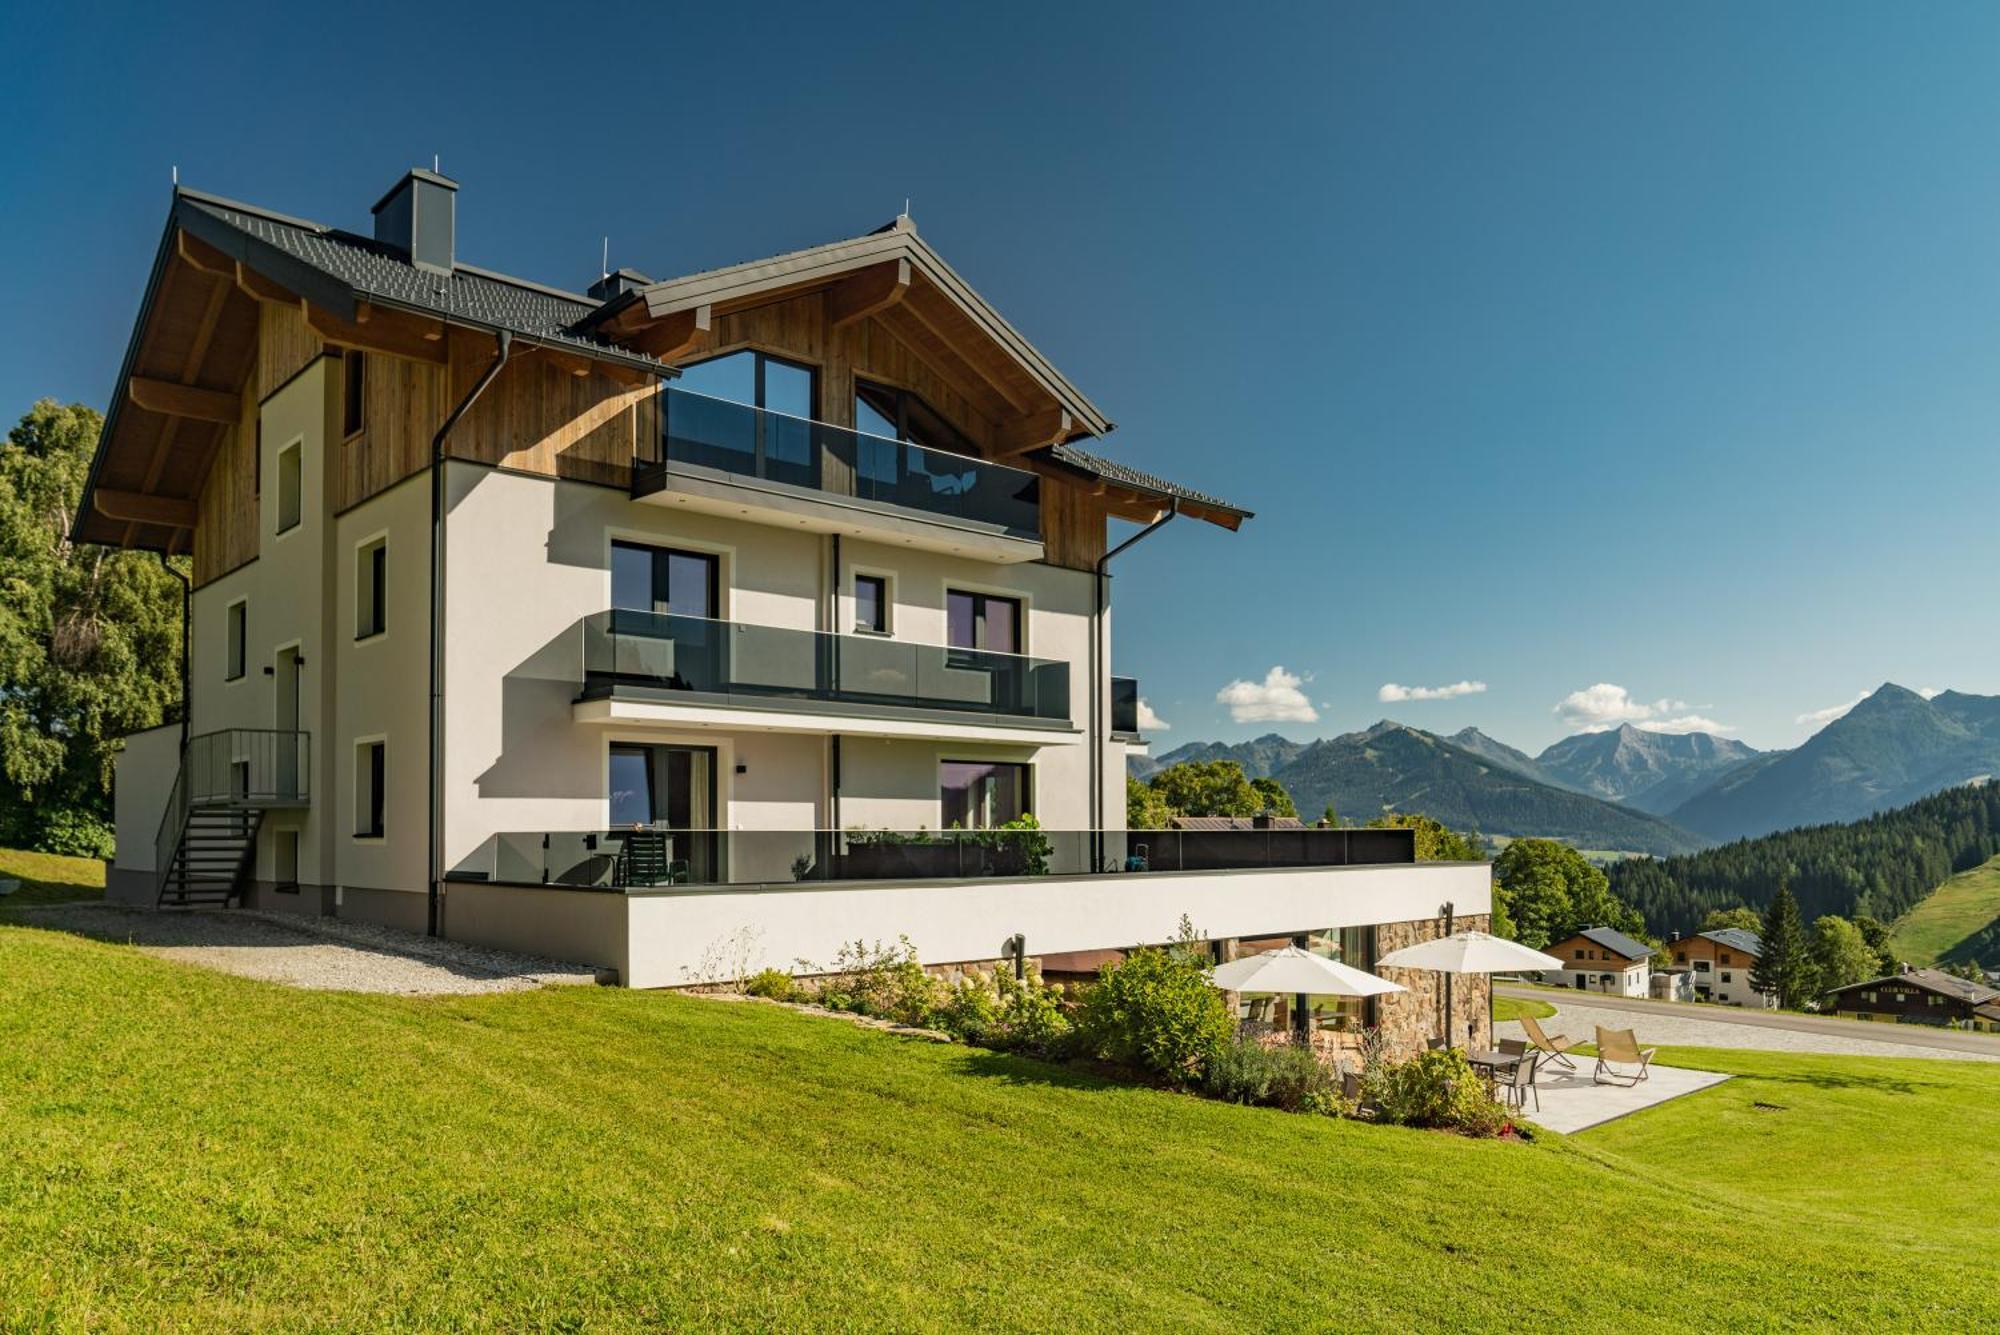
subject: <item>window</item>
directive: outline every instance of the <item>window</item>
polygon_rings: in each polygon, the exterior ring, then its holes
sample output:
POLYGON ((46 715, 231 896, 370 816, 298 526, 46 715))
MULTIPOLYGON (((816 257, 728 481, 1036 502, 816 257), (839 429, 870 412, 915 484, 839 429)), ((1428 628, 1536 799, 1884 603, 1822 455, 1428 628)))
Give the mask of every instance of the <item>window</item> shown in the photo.
POLYGON ((947 592, 947 642, 950 647, 1017 654, 1021 647, 1021 602, 1017 599, 953 590, 947 592))
POLYGON ((363 429, 365 417, 365 355, 359 350, 348 350, 343 357, 343 437, 352 437, 363 429))
POLYGON ((854 579, 855 626, 856 630, 885 635, 888 631, 888 583, 886 577, 857 574, 854 579))
POLYGON ((614 542, 612 552, 612 608, 711 619, 720 617, 720 558, 713 554, 654 547, 636 543, 614 542))
POLYGON ((226 613, 227 621, 225 679, 233 681, 242 678, 246 671, 247 602, 239 600, 228 605, 226 613))
POLYGON ((979 453, 970 440, 918 396, 908 391, 857 380, 855 384, 855 424, 857 429, 868 434, 974 457, 979 453))
POLYGON ((360 641, 382 633, 386 630, 386 538, 376 538, 357 549, 356 572, 356 621, 355 638, 360 641))
POLYGON ((1729 984, 1732 980, 1732 976, 1731 972, 1725 971, 1720 974, 1720 983, 1729 984))
POLYGON ((261 489, 263 469, 262 462, 262 427, 260 410, 260 415, 255 427, 253 457, 253 498, 261 498, 261 489))
POLYGON ((280 534, 295 527, 301 522, 302 500, 302 443, 296 441, 281 449, 277 457, 278 479, 278 508, 276 530, 280 534))
POLYGON ((683 367, 675 388, 809 420, 815 416, 815 374, 812 368, 747 349, 683 367))
POLYGON ((379 739, 358 743, 356 751, 355 802, 356 816, 355 837, 360 838, 382 838, 385 830, 385 776, 386 744, 379 739))
POLYGON ((1719 958, 1719 963, 1723 965, 1728 965, 1732 963, 1732 959, 1729 952, 1725 951, 1720 953, 1719 958))
POLYGON ((1581 948, 1574 949, 1574 957, 1579 960, 1585 958, 1585 951, 1581 948))
POLYGON ((1027 811, 1028 767, 1021 763, 946 761, 940 763, 941 819, 942 828, 992 829, 1023 816, 1027 811))

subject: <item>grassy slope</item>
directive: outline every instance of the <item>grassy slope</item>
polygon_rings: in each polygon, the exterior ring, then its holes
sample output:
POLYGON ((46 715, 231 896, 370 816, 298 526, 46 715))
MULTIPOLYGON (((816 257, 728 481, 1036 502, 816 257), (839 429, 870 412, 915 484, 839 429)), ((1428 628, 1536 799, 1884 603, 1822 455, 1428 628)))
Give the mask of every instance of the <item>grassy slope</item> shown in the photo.
POLYGON ((1492 1018, 1496 1023, 1516 1020, 1525 1014, 1538 1020, 1552 1017, 1556 1012, 1556 1006, 1544 1001, 1495 995, 1492 1000, 1492 1018))
POLYGON ((0 907, 100 898, 105 887, 105 869, 103 861, 0 848, 0 878, 21 880, 22 884, 15 894, 0 900, 0 907))
POLYGON ((1897 921, 1892 931, 1890 945, 1898 958, 1925 966, 1944 958, 1952 947, 2000 918, 2000 856, 1951 877, 1897 921))
POLYGON ((0 923, 0 1313, 29 1326, 121 1327, 682 1325, 1297 1328, 1684 1328, 1692 1292, 1713 1325, 1990 1328, 2000 1320, 2000 1261, 1963 1222, 2000 1212, 2000 1066, 1731 1054, 1707 1060, 1754 1076, 1587 1135, 1517 1146, 1244 1109, 1098 1082, 1031 1062, 902 1040, 772 1008, 613 990, 574 989, 430 1000, 299 992, 163 962, 126 948, 0 923), (1790 1105, 1782 1115, 1747 1111, 1756 1097, 1790 1105), (1703 1161, 1702 1191, 1687 1191, 1687 1164, 1703 1161))

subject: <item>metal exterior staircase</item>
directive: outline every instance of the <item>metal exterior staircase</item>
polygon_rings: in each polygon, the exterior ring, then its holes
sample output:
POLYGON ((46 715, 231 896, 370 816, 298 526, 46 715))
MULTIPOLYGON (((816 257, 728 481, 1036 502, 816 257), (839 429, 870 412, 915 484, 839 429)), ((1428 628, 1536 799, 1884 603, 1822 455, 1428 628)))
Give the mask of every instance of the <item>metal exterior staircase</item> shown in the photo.
POLYGON ((156 837, 157 904, 162 907, 229 906, 240 902, 255 869, 257 838, 266 810, 310 806, 310 739, 306 733, 255 729, 229 729, 190 737, 156 837))

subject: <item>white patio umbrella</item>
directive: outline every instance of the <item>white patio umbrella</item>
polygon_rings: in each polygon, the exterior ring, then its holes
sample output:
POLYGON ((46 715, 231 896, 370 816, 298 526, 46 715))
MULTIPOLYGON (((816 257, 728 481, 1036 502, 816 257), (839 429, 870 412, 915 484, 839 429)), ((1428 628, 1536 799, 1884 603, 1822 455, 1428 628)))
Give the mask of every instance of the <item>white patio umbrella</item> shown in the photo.
MULTIPOLYGON (((1563 968, 1562 960, 1507 939, 1471 929, 1392 951, 1375 962, 1377 967, 1422 969, 1453 974, 1479 974, 1563 968)), ((1444 1036, 1448 1045, 1451 1040, 1451 1017, 1452 989, 1448 985, 1445 994, 1444 1036)))
POLYGON ((1229 991, 1259 993, 1294 994, 1298 999, 1294 1013, 1296 1032, 1303 1034, 1305 1027, 1304 996, 1311 995, 1369 996, 1405 990, 1401 985, 1292 945, 1278 950, 1244 957, 1218 966, 1211 975, 1216 986, 1229 991))

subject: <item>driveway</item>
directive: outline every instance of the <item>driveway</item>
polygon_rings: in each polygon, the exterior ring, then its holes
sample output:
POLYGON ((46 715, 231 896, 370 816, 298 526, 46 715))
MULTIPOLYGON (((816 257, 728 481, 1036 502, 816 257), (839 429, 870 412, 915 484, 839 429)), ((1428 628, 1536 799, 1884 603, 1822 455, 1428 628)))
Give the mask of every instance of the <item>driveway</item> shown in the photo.
MULTIPOLYGON (((1868 1056, 2000 1061, 2000 1035, 1994 1035, 1751 1010, 1716 1004, 1671 1003, 1560 990, 1497 985, 1497 994, 1549 1003, 1557 1008, 1557 1016, 1540 1022, 1545 1032, 1590 1041, 1595 1026, 1633 1029, 1646 1046, 1692 1046, 1868 1056)), ((1519 1023, 1505 1022, 1495 1026, 1500 1037, 1522 1037, 1519 1023)))

